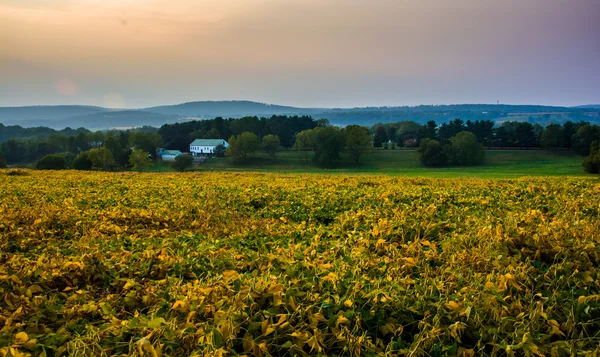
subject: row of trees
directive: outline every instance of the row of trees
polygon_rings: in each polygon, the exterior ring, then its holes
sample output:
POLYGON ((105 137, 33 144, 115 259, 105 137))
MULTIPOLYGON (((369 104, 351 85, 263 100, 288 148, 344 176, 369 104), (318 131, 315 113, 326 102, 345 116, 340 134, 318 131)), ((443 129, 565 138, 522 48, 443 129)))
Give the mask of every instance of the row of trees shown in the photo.
MULTIPOLYGON (((341 158, 341 154, 344 149, 348 152, 356 163, 358 163, 363 152, 369 149, 371 145, 371 138, 368 132, 367 128, 359 126, 349 126, 343 129, 332 126, 319 126, 313 129, 307 129, 300 132, 295 135, 295 143, 294 148, 305 153, 305 158, 307 162, 309 154, 312 151, 312 160, 317 163, 323 166, 334 166, 341 158)), ((244 133, 230 137, 228 141, 229 143, 228 153, 237 162, 245 161, 248 157, 261 149, 270 155, 275 159, 277 150, 281 147, 281 141, 278 136, 269 134, 263 137, 261 141, 256 134, 251 132, 244 132, 244 133)))
POLYGON ((0 151, 8 164, 22 164, 36 162, 49 155, 65 156, 67 168, 73 162, 75 157, 82 153, 93 152, 98 149, 106 149, 110 154, 110 158, 107 162, 110 169, 122 169, 131 167, 130 156, 136 148, 148 153, 151 159, 156 158, 156 148, 162 146, 162 138, 157 133, 128 131, 120 131, 102 132, 79 133, 75 136, 51 135, 44 139, 27 140, 11 139, 0 144, 0 151))
POLYGON ((265 137, 269 135, 280 137, 280 147, 289 148, 293 146, 296 133, 306 129, 310 129, 328 124, 327 120, 315 120, 309 116, 285 116, 279 115, 268 118, 251 116, 235 119, 226 119, 219 117, 211 120, 193 121, 163 125, 158 131, 164 142, 167 149, 178 150, 184 152, 189 150, 189 143, 196 139, 222 139, 227 140, 233 136, 235 137, 247 132, 255 134, 260 142, 265 137))
POLYGON ((598 127, 587 122, 566 122, 562 125, 558 124, 550 124, 544 128, 538 124, 532 124, 527 122, 507 121, 496 127, 494 121, 486 120, 468 121, 464 122, 460 119, 456 119, 438 126, 435 121, 430 121, 423 125, 410 121, 387 124, 379 124, 370 128, 370 132, 374 135, 374 147, 380 147, 386 142, 395 142, 398 146, 413 147, 418 147, 422 139, 431 139, 436 140, 443 144, 449 144, 451 138, 462 132, 472 132, 481 144, 487 147, 539 148, 554 149, 564 148, 573 150, 582 155, 588 155, 591 142, 597 139, 599 134, 598 127))

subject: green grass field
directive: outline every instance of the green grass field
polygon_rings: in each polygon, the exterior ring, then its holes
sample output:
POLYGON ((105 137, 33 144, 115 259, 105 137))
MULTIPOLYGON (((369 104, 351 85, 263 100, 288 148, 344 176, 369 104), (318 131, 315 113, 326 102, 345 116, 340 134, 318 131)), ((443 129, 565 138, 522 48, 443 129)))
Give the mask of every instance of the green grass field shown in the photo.
MULTIPOLYGON (((323 173, 369 173, 408 176, 445 177, 480 177, 485 178, 500 177, 539 176, 586 176, 582 166, 583 158, 567 151, 554 152, 537 150, 486 150, 486 162, 484 166, 471 167, 425 168, 418 159, 418 153, 413 150, 371 150, 362 156, 360 164, 355 164, 344 154, 342 162, 334 169, 325 169, 317 167, 310 161, 310 152, 306 160, 304 153, 293 151, 279 151, 276 161, 263 153, 259 153, 250 158, 244 163, 234 164, 230 158, 211 158, 196 168, 197 171, 248 171, 271 172, 323 173)), ((170 167, 165 163, 158 163, 152 171, 170 171, 170 167)))

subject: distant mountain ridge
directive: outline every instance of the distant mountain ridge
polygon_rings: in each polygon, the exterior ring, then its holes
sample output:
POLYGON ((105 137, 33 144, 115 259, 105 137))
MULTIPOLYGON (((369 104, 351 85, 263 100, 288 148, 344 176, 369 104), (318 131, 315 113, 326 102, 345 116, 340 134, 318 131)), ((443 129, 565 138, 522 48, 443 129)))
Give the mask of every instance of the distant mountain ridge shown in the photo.
POLYGON ((286 115, 290 115, 307 114, 326 110, 315 108, 300 108, 288 106, 275 105, 249 101, 196 101, 179 104, 158 106, 142 109, 145 111, 165 114, 205 118, 213 118, 218 116, 225 117, 239 117, 248 115, 257 116, 286 115))
POLYGON ((346 108, 302 108, 239 100, 241 101, 200 101, 158 106, 139 109, 113 109, 100 107, 71 105, 47 106, 0 107, 0 123, 7 125, 19 125, 25 127, 38 127, 42 126, 57 129, 82 127, 95 130, 147 126, 160 126, 164 124, 196 119, 211 119, 216 117, 235 118, 246 116, 269 117, 273 115, 309 115, 317 119, 325 118, 335 125, 348 125, 353 124, 369 126, 379 123, 389 123, 410 120, 423 124, 432 119, 439 124, 457 118, 468 120, 491 120, 498 123, 511 120, 524 121, 545 125, 552 122, 581 121, 600 122, 598 111, 600 106, 591 105, 579 107, 565 107, 529 105, 465 104, 346 108))

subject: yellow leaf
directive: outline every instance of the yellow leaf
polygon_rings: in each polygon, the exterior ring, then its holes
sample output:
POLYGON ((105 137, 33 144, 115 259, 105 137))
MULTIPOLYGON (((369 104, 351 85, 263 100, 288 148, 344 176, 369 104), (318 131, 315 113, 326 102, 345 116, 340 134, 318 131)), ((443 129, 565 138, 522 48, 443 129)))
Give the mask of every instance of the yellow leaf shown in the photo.
POLYGON ((460 304, 457 303, 453 301, 450 301, 445 305, 446 307, 447 308, 454 311, 460 310, 461 308, 460 304))
POLYGON ((20 345, 21 345, 25 344, 28 340, 29 339, 27 333, 23 332, 18 332, 14 337, 14 343, 20 345))
POLYGON ((181 300, 177 300, 173 305, 172 309, 177 310, 182 312, 186 312, 188 308, 188 306, 187 302, 181 300))

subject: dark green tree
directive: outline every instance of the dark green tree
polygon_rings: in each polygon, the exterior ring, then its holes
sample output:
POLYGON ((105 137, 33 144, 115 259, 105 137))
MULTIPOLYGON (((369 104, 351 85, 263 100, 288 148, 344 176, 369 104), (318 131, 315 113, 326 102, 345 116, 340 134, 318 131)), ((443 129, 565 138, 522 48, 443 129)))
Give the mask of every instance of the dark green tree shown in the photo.
POLYGON ((72 164, 72 168, 76 170, 91 170, 93 166, 93 163, 89 157, 89 153, 86 151, 87 152, 82 152, 74 159, 72 164))
POLYGON ((470 132, 460 132, 451 139, 451 145, 448 149, 451 163, 455 165, 464 166, 481 165, 484 161, 484 150, 482 145, 474 134, 470 132))
POLYGON ((214 150, 214 154, 218 157, 224 157, 226 153, 226 147, 222 144, 218 144, 215 148, 214 150))
POLYGON ((193 158, 191 155, 183 154, 177 156, 174 161, 171 165, 176 171, 183 172, 187 170, 189 168, 193 166, 193 158))
POLYGON ((315 149, 313 159, 318 165, 332 167, 341 159, 341 152, 344 146, 345 140, 344 133, 340 128, 332 126, 327 127, 318 127, 312 130, 313 137, 312 142, 314 143, 315 149))
POLYGON ((344 128, 345 134, 345 138, 346 140, 345 145, 347 150, 350 154, 355 163, 359 163, 361 155, 368 149, 371 141, 371 138, 368 132, 368 129, 364 127, 356 125, 351 125, 344 128))
POLYGON ((45 156, 39 160, 36 164, 36 168, 39 170, 62 170, 67 168, 67 164, 64 156, 56 154, 51 154, 45 156))
POLYGON ((380 125, 375 129, 374 140, 374 147, 381 147, 383 143, 388 142, 388 134, 386 129, 384 126, 380 125))
POLYGON ((425 166, 430 167, 442 167, 448 165, 448 158, 445 151, 443 147, 439 141, 432 139, 426 138, 421 141, 418 151, 421 161, 425 166))
POLYGON ((581 126, 573 136, 572 141, 573 150, 577 153, 583 156, 588 156, 590 153, 590 145, 595 141, 600 139, 600 127, 593 125, 588 124, 581 126))
POLYGON ((550 149, 556 149, 562 147, 564 143, 563 130, 562 125, 552 123, 547 126, 544 130, 541 136, 540 143, 543 148, 550 149))
POLYGON ((588 156, 584 160, 583 165, 586 172, 591 173, 600 173, 600 141, 594 141, 590 146, 590 152, 588 156))

